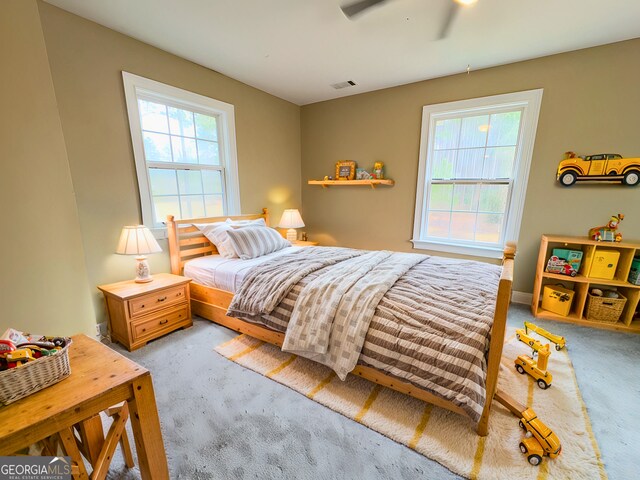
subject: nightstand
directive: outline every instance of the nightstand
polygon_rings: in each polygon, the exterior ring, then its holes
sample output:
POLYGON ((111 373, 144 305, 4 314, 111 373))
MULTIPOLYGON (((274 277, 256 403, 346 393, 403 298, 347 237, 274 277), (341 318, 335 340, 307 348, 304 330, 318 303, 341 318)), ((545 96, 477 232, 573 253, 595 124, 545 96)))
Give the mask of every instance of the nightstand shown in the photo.
POLYGON ((144 346, 147 342, 180 328, 192 326, 189 289, 190 278, 165 273, 153 274, 153 281, 146 283, 137 283, 131 280, 99 286, 105 297, 109 316, 109 329, 112 339, 122 344, 130 351, 144 346))
POLYGON ((318 242, 312 241, 308 241, 296 240, 291 242, 293 246, 307 247, 308 246, 318 246, 318 242))

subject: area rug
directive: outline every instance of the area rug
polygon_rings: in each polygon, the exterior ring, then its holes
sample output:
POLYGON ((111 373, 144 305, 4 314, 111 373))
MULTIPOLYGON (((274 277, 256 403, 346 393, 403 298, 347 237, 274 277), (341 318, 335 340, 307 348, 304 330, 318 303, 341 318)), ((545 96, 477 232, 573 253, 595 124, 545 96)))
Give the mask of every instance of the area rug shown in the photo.
POLYGON ((480 437, 475 434, 474 426, 469 419, 351 375, 343 382, 328 368, 298 356, 283 352, 279 348, 245 335, 241 335, 215 348, 218 353, 235 362, 282 384, 335 411, 380 433, 438 462, 457 474, 470 479, 503 479, 535 480, 548 478, 581 480, 607 478, 585 405, 582 400, 567 349, 558 352, 554 350, 549 361, 549 369, 553 376, 553 386, 546 390, 540 390, 529 375, 520 375, 515 370, 513 361, 518 355, 532 353, 529 348, 515 339, 514 331, 510 330, 504 349, 499 381, 499 387, 519 401, 532 407, 544 423, 558 435, 562 444, 562 454, 556 459, 545 458, 539 467, 530 466, 518 446, 525 433, 518 427, 518 420, 499 404, 494 404, 490 418, 488 437, 480 437))

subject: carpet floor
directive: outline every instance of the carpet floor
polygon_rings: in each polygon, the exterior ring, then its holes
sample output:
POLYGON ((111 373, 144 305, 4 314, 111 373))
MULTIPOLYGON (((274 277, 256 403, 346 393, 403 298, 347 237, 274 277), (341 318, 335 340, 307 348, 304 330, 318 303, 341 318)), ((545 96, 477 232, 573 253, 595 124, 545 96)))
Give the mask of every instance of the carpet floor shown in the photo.
MULTIPOLYGON (((438 463, 275 382, 224 358, 213 351, 214 347, 236 336, 235 332, 196 318, 193 328, 164 337, 135 352, 127 352, 115 343, 112 347, 152 371, 171 476, 177 479, 416 479, 455 479, 460 478, 438 463)), ((611 480, 640 478, 640 459, 636 453, 640 438, 640 337, 552 322, 538 321, 548 330, 566 337, 577 380, 591 420, 608 476, 611 480)), ((126 470, 118 453, 108 474, 111 479, 139 479, 138 469, 126 470)), ((532 320, 525 306, 511 306, 508 325, 521 328, 523 320, 532 320)))
POLYGON ((516 418, 503 407, 494 404, 491 414, 488 437, 476 436, 473 423, 464 417, 374 384, 354 375, 348 376, 344 382, 339 380, 331 369, 301 357, 283 352, 279 348, 242 334, 214 349, 227 358, 286 386, 325 406, 425 455, 443 465, 453 472, 475 480, 492 480, 499 478, 535 480, 539 477, 570 478, 574 480, 605 480, 606 477, 595 438, 575 380, 575 375, 566 349, 554 354, 552 364, 554 389, 540 390, 533 380, 515 370, 513 361, 518 355, 528 353, 530 349, 517 340, 514 328, 509 328, 504 348, 499 380, 502 390, 532 407, 544 422, 559 433, 563 449, 562 456, 552 461, 543 460, 540 466, 531 466, 517 447, 524 437, 516 418))

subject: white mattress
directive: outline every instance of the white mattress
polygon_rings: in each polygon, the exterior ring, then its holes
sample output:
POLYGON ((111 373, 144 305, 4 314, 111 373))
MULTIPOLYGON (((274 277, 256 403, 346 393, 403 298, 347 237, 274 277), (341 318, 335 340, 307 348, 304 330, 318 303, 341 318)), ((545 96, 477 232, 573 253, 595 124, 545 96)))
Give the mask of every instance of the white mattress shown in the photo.
POLYGON ((252 259, 248 260, 242 260, 238 258, 230 259, 225 258, 219 255, 212 255, 201 257, 188 261, 184 267, 184 275, 203 285, 216 288, 234 293, 241 284, 245 276, 250 269, 273 258, 296 251, 303 247, 290 246, 276 252, 252 259))

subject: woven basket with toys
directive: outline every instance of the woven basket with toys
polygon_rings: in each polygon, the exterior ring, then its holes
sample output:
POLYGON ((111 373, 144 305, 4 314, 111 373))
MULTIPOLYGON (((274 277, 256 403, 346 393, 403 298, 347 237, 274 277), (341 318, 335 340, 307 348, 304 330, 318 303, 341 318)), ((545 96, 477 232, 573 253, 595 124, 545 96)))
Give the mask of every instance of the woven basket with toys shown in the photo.
POLYGON ((26 334, 13 329, 8 329, 0 339, 0 404, 6 405, 54 384, 69 376, 71 371, 69 362, 68 351, 71 342, 71 338, 37 336, 26 334))

